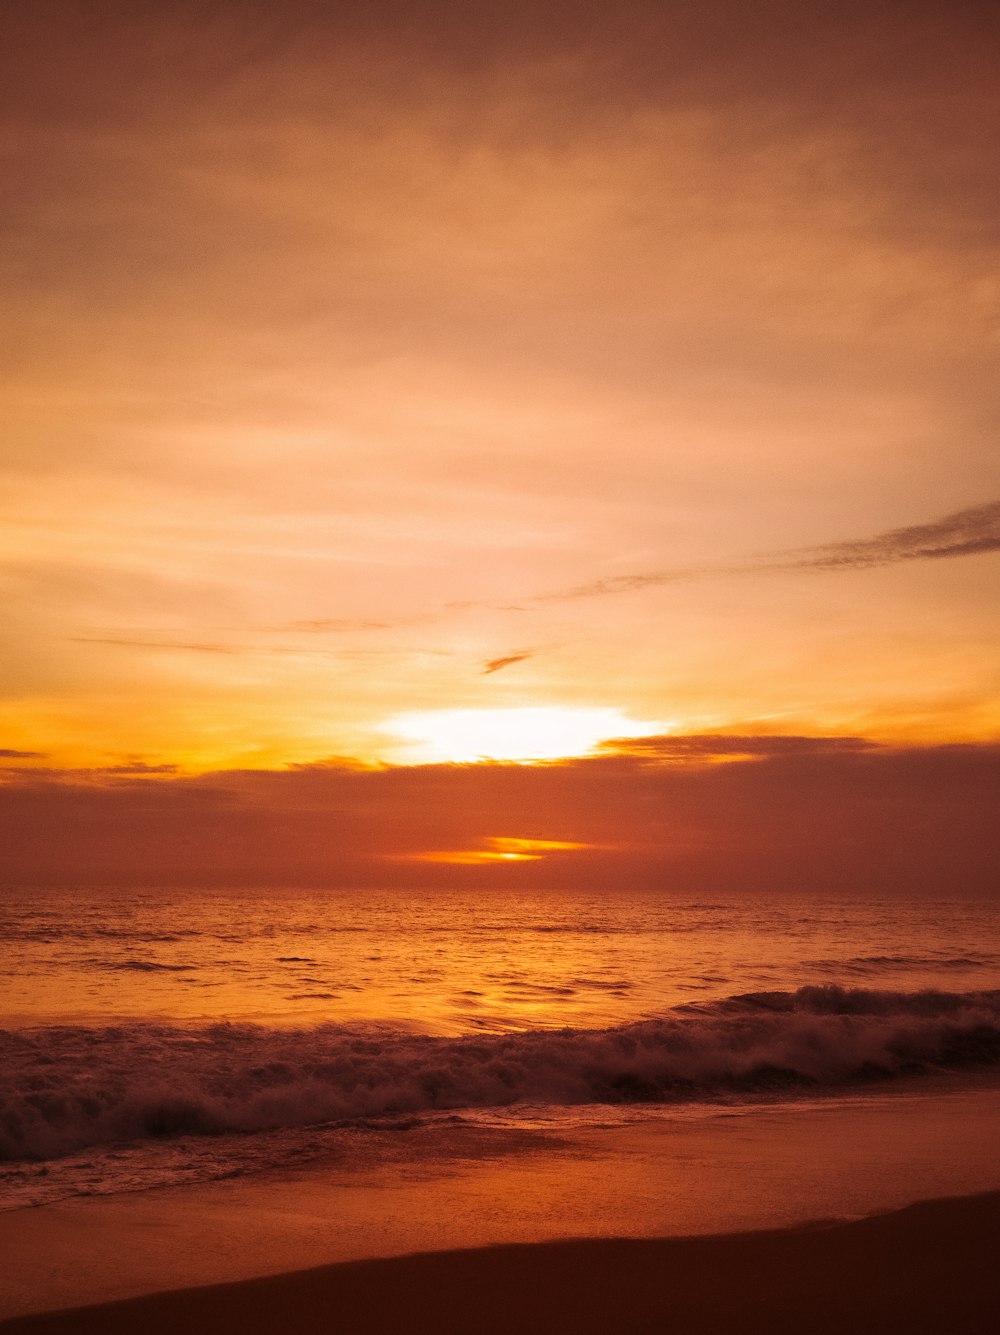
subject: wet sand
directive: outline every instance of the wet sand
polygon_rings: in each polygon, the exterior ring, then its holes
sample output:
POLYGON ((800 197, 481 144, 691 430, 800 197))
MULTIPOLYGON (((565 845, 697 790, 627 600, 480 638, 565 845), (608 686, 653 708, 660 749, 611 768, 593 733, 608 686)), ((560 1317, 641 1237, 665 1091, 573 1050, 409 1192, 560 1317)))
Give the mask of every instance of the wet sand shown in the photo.
POLYGON ((813 1221, 856 1221, 905 1207, 917 1200, 937 1200, 1000 1191, 1000 1090, 989 1085, 834 1100, 824 1105, 768 1105, 612 1127, 580 1127, 567 1135, 444 1125, 398 1133, 352 1132, 329 1161, 250 1177, 76 1199, 0 1213, 0 1320, 242 1282, 334 1265, 385 1262, 420 1253, 471 1253, 499 1246, 614 1238, 639 1241, 731 1235, 796 1228, 813 1221))
POLYGON ((890 1214, 844 1223, 726 1236, 659 1239, 602 1239, 492 1247, 346 1263, 241 1282, 153 1295, 112 1304, 20 1318, 0 1324, 3 1335, 114 1335, 141 1331, 156 1335, 185 1331, 219 1335, 275 1335, 316 1330, 354 1335, 495 1335, 561 1335, 615 1335, 627 1332, 743 1333, 826 1332, 993 1332, 1000 1322, 1000 1192, 982 1196, 924 1202, 890 1214))

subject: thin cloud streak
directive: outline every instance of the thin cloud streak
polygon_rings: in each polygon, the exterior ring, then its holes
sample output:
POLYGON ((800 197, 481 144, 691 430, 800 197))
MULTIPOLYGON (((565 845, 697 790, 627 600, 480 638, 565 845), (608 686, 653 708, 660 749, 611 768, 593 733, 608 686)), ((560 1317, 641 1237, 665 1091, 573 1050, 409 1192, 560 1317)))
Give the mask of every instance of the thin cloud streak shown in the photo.
POLYGON ((70 642, 152 650, 228 655, 286 656, 348 660, 416 655, 439 657, 450 657, 450 651, 426 648, 363 648, 327 649, 313 645, 301 646, 262 643, 256 644, 213 642, 196 642, 177 640, 152 640, 124 637, 73 636, 70 642))
POLYGON ((954 513, 926 524, 898 528, 867 539, 841 542, 805 551, 800 561, 782 563, 782 567, 822 570, 863 569, 906 561, 957 557, 1000 551, 1000 500, 954 513))
POLYGON ((494 658, 484 662, 482 675, 490 675, 496 672, 533 657, 531 650, 494 658))
POLYGON ((603 578, 564 592, 534 596, 533 602, 564 601, 621 594, 647 588, 702 579, 795 571, 860 570, 910 561, 952 558, 1000 551, 1000 500, 955 512, 928 523, 897 528, 867 538, 842 541, 815 548, 795 549, 745 563, 682 567, 666 571, 640 572, 603 578))
POLYGON ((802 755, 818 756, 880 749, 880 744, 870 739, 856 736, 832 736, 704 734, 665 735, 659 736, 611 739, 601 745, 601 751, 666 762, 685 759, 747 759, 802 755))
POLYGON ((403 618, 393 622, 353 618, 317 618, 287 622, 276 628, 284 632, 321 635, 326 634, 339 634, 363 631, 392 629, 395 625, 402 624, 403 618))
POLYGON ((194 652, 217 654, 234 654, 240 652, 240 647, 233 644, 144 640, 118 637, 73 636, 71 642, 146 649, 194 652))

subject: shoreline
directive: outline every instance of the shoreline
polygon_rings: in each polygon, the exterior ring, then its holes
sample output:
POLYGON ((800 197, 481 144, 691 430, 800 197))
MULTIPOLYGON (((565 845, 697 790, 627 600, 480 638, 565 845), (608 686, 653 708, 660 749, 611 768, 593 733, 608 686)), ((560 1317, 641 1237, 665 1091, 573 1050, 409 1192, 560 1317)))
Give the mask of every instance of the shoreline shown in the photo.
POLYGON ((515 1330, 524 1335, 617 1335, 678 1329, 708 1335, 726 1331, 772 1333, 853 1331, 927 1333, 957 1328, 968 1335, 994 1330, 1000 1317, 1000 1287, 996 1282, 996 1252, 1000 1229, 1000 1192, 927 1201, 863 1219, 756 1232, 673 1238, 596 1238, 499 1245, 476 1249, 421 1252, 397 1257, 346 1262, 237 1282, 174 1290, 106 1304, 14 1318, 0 1323, 2 1335, 123 1335, 140 1329, 153 1335, 181 1330, 226 1335, 267 1335, 318 1328, 354 1335, 378 1335, 405 1330, 413 1335, 500 1335, 515 1330))
POLYGON ((704 1118, 654 1121, 622 1126, 510 1134, 494 1128, 431 1126, 383 1135, 357 1131, 327 1159, 273 1172, 64 1201, 0 1213, 0 1320, 261 1278, 336 1264, 509 1245, 602 1238, 658 1239, 739 1234, 800 1227, 812 1221, 858 1220, 929 1201, 1000 1191, 1000 1087, 990 1086, 812 1105, 770 1104, 704 1118))

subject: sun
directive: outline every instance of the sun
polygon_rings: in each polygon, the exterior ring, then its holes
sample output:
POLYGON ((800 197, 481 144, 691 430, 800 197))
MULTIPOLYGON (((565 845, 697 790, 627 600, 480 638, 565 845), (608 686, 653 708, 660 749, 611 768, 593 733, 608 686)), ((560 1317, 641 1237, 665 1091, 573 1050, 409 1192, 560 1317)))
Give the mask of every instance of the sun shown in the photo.
POLYGON ((498 709, 449 709, 407 713, 395 716, 384 725, 384 730, 405 741, 408 763, 466 763, 485 761, 533 762, 581 756, 592 753, 599 743, 618 737, 635 737, 663 732, 671 726, 660 721, 637 721, 626 717, 620 709, 607 707, 582 707, 536 706, 498 709))

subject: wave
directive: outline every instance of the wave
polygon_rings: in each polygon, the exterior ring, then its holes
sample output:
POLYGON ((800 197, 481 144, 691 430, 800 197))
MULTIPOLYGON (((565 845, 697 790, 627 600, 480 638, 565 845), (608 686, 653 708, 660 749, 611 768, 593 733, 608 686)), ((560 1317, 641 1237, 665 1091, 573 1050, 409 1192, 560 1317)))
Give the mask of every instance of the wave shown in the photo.
POLYGON ((101 965, 110 971, 137 972, 185 972, 195 970, 197 966, 193 964, 172 964, 140 959, 122 960, 101 965))
POLYGON ((661 1017, 604 1030, 569 1029, 444 1037, 323 1025, 289 1031, 228 1022, 197 1028, 149 1024, 0 1031, 0 1159, 48 1159, 101 1145, 171 1136, 263 1131, 390 1115, 416 1115, 448 1109, 505 1107, 519 1103, 555 1104, 674 1102, 806 1088, 833 1090, 861 1080, 971 1065, 1000 1065, 1000 992, 889 992, 826 986, 787 992, 761 992, 676 1007, 661 1017))
POLYGON ((964 955, 948 957, 940 954, 923 955, 917 954, 884 954, 856 956, 846 959, 812 959, 803 961, 804 966, 821 970, 844 970, 877 974, 885 969, 913 969, 946 971, 956 969, 967 970, 996 968, 1000 958, 995 952, 970 952, 964 955))

